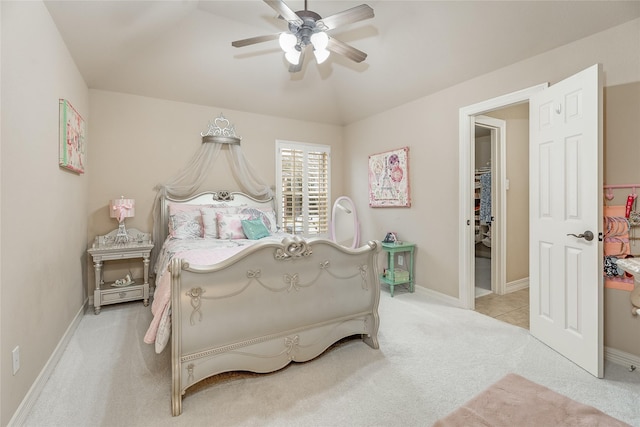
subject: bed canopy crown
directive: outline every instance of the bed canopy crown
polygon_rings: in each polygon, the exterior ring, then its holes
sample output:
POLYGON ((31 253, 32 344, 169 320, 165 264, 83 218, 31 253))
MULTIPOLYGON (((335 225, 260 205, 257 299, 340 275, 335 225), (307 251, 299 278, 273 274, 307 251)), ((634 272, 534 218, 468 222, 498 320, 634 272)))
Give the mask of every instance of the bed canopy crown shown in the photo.
POLYGON ((153 203, 153 240, 155 245, 151 258, 152 265, 155 265, 158 250, 162 244, 161 238, 162 234, 160 229, 163 225, 160 216, 161 199, 166 197, 183 199, 196 195, 209 172, 213 170, 213 165, 225 145, 229 149, 225 150, 234 178, 244 192, 257 199, 269 199, 273 197, 273 192, 270 187, 257 173, 244 156, 240 145, 241 137, 237 136, 234 125, 221 114, 209 123, 207 131, 201 133, 202 144, 193 156, 187 163, 174 177, 163 184, 159 184, 154 188, 157 192, 153 203))
POLYGON ((235 127, 222 114, 210 122, 207 131, 201 133, 203 143, 207 143, 234 144, 239 144, 242 138, 236 135, 235 127))

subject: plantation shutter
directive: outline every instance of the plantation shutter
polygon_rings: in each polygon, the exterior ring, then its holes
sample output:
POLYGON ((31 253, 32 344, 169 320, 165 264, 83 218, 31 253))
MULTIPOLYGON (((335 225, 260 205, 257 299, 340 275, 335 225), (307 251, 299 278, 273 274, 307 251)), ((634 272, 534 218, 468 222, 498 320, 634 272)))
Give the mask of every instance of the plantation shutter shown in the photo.
POLYGON ((277 141, 277 148, 278 157, 277 178, 279 186, 276 192, 278 203, 280 223, 283 230, 291 234, 320 235, 328 233, 330 190, 330 147, 326 146, 277 141))

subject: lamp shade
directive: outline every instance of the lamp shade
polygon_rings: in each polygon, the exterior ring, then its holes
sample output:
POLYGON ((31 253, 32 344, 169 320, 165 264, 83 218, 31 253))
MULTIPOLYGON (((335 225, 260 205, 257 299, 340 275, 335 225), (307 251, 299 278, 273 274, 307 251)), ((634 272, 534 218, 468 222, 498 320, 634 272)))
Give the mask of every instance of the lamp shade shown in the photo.
POLYGON ((329 57, 330 53, 327 49, 322 49, 320 50, 315 50, 314 53, 316 60, 317 64, 321 64, 329 57))
POLYGON ((321 31, 315 33, 311 35, 310 40, 312 44, 316 50, 324 50, 327 48, 329 39, 328 35, 325 32, 321 31))
POLYGON ((285 53, 285 57, 289 63, 293 65, 297 65, 299 62, 301 54, 301 52, 294 49, 285 53))
POLYGON ((294 49, 294 48, 297 43, 297 38, 294 34, 284 32, 280 34, 279 38, 279 42, 280 46, 284 52, 288 52, 294 49))
POLYGON ((135 213, 135 199, 129 199, 121 198, 111 200, 109 209, 111 218, 117 218, 118 222, 122 222, 125 218, 134 217, 135 213))

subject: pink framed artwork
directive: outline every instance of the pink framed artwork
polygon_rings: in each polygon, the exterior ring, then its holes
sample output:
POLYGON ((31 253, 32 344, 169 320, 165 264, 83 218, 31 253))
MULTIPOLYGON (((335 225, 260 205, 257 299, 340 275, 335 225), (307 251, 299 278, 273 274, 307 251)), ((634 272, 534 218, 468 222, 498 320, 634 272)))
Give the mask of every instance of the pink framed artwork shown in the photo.
POLYGON ((80 174, 84 173, 85 167, 86 144, 85 133, 85 124, 84 120, 74 107, 67 100, 59 99, 59 133, 59 166, 80 174))
POLYGON ((409 176, 409 147, 401 148, 381 153, 375 154, 369 156, 368 170, 369 180, 369 207, 411 207, 409 176))

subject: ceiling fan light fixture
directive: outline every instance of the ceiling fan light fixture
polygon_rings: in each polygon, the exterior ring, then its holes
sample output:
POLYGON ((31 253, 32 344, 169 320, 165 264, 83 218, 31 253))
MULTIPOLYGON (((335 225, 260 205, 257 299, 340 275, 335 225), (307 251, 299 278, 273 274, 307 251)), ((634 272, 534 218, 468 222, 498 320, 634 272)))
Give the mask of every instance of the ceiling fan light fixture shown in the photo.
POLYGON ((329 57, 330 53, 330 51, 326 49, 318 49, 314 50, 314 55, 316 59, 317 64, 321 64, 329 57))
POLYGON ((322 63, 330 56, 330 51, 342 55, 359 64, 366 59, 367 54, 335 38, 329 36, 326 32, 343 26, 375 17, 374 12, 370 6, 363 4, 323 18, 317 13, 307 9, 307 0, 304 3, 304 10, 294 11, 282 0, 262 0, 269 6, 283 19, 288 23, 288 31, 262 36, 233 41, 232 46, 237 48, 278 39, 281 48, 285 54, 286 60, 290 63, 289 72, 294 73, 301 71, 307 49, 311 44, 318 65, 322 63))
POLYGON ((328 44, 329 38, 327 34, 323 31, 318 31, 320 32, 316 32, 311 35, 310 40, 315 50, 319 51, 326 50, 328 44))
POLYGON ((290 33, 284 32, 280 34, 279 38, 279 42, 280 46, 284 52, 289 52, 293 50, 295 50, 295 46, 297 43, 297 37, 290 33))
POLYGON ((291 49, 293 50, 288 51, 285 53, 285 57, 290 64, 294 65, 298 65, 300 59, 301 53, 301 52, 295 49, 291 49))

